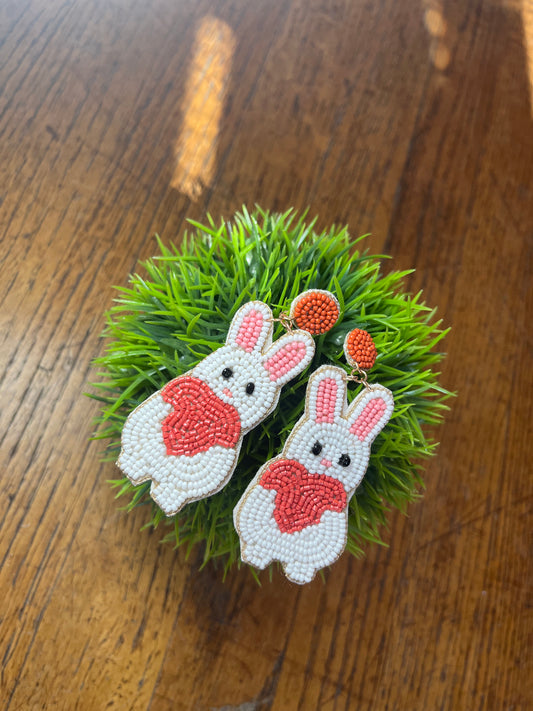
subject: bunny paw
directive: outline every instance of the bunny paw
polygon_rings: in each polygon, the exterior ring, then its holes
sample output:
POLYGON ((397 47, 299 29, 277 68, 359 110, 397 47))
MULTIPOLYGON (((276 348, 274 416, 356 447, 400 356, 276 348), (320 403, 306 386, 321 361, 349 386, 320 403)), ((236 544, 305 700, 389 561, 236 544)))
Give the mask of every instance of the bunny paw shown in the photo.
POLYGON ((247 545, 241 552, 242 561, 261 570, 262 570, 272 563, 273 559, 269 553, 262 548, 252 545, 247 545))
POLYGON ((145 461, 134 452, 129 452, 122 450, 122 451, 117 461, 117 465, 133 484, 139 484, 150 478, 151 472, 151 467, 150 463, 145 461))
POLYGON ((168 516, 175 514, 183 507, 187 500, 187 493, 179 489, 171 482, 167 480, 163 482, 153 481, 150 490, 150 494, 152 498, 166 514, 168 516))
POLYGON ((312 566, 300 563, 299 561, 292 561, 282 566, 288 579, 297 584, 304 584, 312 581, 315 576, 317 569, 312 566))
POLYGON ((157 392, 150 397, 134 410, 127 419, 122 432, 122 449, 117 464, 131 481, 136 484, 149 479, 155 461, 160 460, 167 455, 161 428, 161 421, 166 417, 172 409, 171 405, 167 404, 157 392))

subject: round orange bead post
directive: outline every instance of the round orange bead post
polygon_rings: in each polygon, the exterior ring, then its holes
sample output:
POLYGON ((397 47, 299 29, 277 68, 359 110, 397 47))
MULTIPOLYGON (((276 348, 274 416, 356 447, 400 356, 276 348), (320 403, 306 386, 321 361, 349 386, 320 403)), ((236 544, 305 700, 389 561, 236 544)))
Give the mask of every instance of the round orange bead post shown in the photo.
POLYGON ((372 338, 368 332, 360 329, 354 329, 347 334, 344 344, 344 352, 348 363, 353 366, 357 365, 361 370, 369 370, 374 365, 377 355, 377 350, 372 338))
POLYGON ((340 309, 338 301, 333 294, 328 291, 322 290, 309 290, 300 295, 292 302, 290 316, 294 321, 297 327, 314 335, 324 334, 333 327, 339 317, 340 309))

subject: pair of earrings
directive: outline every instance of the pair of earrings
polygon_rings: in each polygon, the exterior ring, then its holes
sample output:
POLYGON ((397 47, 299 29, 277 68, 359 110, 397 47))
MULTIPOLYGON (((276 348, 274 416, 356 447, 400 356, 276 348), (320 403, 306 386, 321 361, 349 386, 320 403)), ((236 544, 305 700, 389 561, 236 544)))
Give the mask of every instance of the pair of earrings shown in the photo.
MULTIPOLYGON (((315 354, 313 336, 331 329, 339 315, 339 303, 331 293, 319 290, 306 291, 293 301, 289 315, 275 320, 268 305, 257 300, 243 305, 233 317, 225 344, 185 374, 173 380, 142 403, 129 415, 122 432, 122 448, 117 464, 134 485, 151 479, 150 495, 168 517, 178 512, 186 504, 217 493, 228 482, 235 468, 244 435, 267 417, 277 406, 282 386, 305 369, 315 354), (273 343, 273 324, 279 320, 288 332, 273 343)), ((365 368, 372 366, 376 351, 368 334, 357 329, 347 334, 343 350, 353 370, 349 376, 339 367, 327 365, 318 368, 308 380, 303 417, 297 422, 280 455, 267 462, 252 480, 234 509, 234 524, 240 538, 242 561, 261 569, 278 559, 290 581, 302 584, 312 580, 317 570, 333 563, 346 547, 349 501, 367 470, 371 443, 391 417, 394 405, 392 393, 382 386, 367 384, 365 368), (349 378, 365 384, 362 392, 347 407, 347 385, 349 378)))

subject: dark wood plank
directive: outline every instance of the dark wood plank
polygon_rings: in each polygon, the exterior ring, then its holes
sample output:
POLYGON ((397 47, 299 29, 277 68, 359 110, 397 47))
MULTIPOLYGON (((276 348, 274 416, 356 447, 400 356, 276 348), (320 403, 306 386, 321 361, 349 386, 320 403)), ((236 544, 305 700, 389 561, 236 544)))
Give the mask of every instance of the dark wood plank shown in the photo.
POLYGON ((533 174, 531 15, 528 5, 494 0, 355 3, 344 0, 248 2, 6 0, 0 9, 0 232, 2 242, 0 292, 0 476, 4 495, 0 497, 1 695, 5 708, 258 709, 526 709, 531 698, 531 405, 533 174), (392 253, 395 267, 417 267, 409 286, 422 289, 452 327, 442 381, 460 394, 439 434, 441 448, 428 467, 426 498, 405 516, 391 513, 386 549, 370 549, 364 561, 341 559, 321 582, 299 589, 280 577, 258 589, 244 569, 222 582, 219 573, 159 544, 160 532, 140 532, 145 513, 120 513, 105 480, 116 475, 112 466, 99 463, 99 445, 88 442, 97 405, 84 397, 113 283, 123 283, 138 261, 154 252, 153 232, 168 240, 179 238, 186 218, 225 215, 254 202, 276 209, 309 207, 323 225, 348 221, 353 235, 371 231, 370 249, 392 253))

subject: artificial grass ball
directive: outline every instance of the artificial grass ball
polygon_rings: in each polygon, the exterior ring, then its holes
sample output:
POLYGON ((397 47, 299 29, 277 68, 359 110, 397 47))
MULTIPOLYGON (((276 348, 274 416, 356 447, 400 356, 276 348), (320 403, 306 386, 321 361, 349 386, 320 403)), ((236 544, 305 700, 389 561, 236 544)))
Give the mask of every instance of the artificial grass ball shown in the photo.
MULTIPOLYGON (((100 378, 95 396, 102 404, 97 437, 109 440, 108 459, 116 461, 120 447, 121 429, 128 414, 151 394, 177 375, 183 374, 224 343, 232 317, 240 306, 250 300, 266 301, 276 316, 288 311, 297 296, 308 289, 327 290, 337 296, 339 315, 332 329, 315 337, 316 353, 310 368, 283 387, 277 409, 245 437, 237 466, 227 486, 214 496, 190 504, 168 519, 149 497, 150 481, 134 487, 117 469, 117 478, 111 482, 128 510, 140 505, 146 506, 146 526, 165 526, 163 540, 186 549, 201 548, 204 564, 214 559, 223 563, 226 573, 234 564, 241 565, 239 541, 233 525, 232 511, 250 481, 265 462, 279 453, 294 425, 303 413, 306 386, 310 373, 323 364, 332 363, 350 372, 342 351, 346 334, 356 328, 369 333, 379 353, 370 380, 391 389, 396 402, 393 417, 374 442, 366 475, 350 502, 347 551, 359 556, 366 542, 380 542, 380 529, 391 506, 405 511, 407 503, 418 497, 422 485, 421 462, 433 452, 436 445, 425 428, 440 422, 450 393, 439 385, 435 368, 444 356, 437 348, 446 332, 419 294, 412 295, 402 290, 402 283, 410 271, 381 273, 381 257, 358 251, 346 228, 315 232, 315 220, 308 223, 292 211, 275 214, 257 208, 252 214, 245 209, 230 220, 204 225, 190 221, 192 228, 178 246, 159 243, 159 254, 142 264, 143 275, 132 274, 127 287, 118 287, 114 306, 107 313, 105 353, 96 361, 100 378)), ((353 382, 348 395, 350 402, 361 387, 353 382)), ((274 337, 283 335, 282 324, 277 322, 274 337)))

